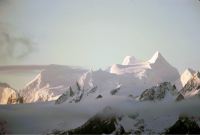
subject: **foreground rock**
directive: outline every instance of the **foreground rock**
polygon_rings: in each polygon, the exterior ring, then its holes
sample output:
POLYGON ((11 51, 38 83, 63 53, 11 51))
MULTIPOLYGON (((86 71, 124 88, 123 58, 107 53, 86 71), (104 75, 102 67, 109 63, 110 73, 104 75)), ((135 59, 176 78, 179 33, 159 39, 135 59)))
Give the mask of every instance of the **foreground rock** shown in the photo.
POLYGON ((52 134, 62 135, 69 134, 121 134, 125 133, 124 129, 118 122, 120 118, 120 116, 114 113, 111 107, 106 107, 102 112, 97 114, 88 120, 86 123, 79 127, 78 128, 67 131, 60 131, 56 130, 51 133, 52 134))
POLYGON ((191 134, 200 134, 200 129, 197 123, 193 120, 186 116, 180 116, 178 120, 176 121, 174 125, 173 125, 168 129, 166 130, 166 134, 188 134, 186 135, 191 134))

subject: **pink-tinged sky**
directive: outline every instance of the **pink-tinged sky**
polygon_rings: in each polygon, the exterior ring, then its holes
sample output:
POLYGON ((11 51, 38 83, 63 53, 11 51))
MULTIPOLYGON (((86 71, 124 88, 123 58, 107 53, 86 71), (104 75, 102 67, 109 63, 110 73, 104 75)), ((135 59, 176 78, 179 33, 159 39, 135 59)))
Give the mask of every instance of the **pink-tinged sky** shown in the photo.
POLYGON ((123 59, 126 55, 133 55, 138 58, 145 60, 150 58, 156 50, 160 51, 167 60, 181 71, 188 67, 198 70, 200 66, 199 52, 200 48, 200 2, 197 0, 83 0, 43 0, 39 1, 31 0, 22 0, 18 1, 8 0, 1 0, 0 5, 0 65, 8 65, 13 64, 18 65, 23 64, 51 64, 74 65, 90 68, 103 68, 114 63, 121 63, 123 59))

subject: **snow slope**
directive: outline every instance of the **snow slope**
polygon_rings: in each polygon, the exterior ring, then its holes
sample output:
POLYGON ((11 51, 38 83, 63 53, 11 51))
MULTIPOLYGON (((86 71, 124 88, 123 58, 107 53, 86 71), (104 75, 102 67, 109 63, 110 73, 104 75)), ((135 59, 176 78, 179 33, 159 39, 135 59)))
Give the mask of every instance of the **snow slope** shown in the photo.
POLYGON ((68 87, 76 82, 83 73, 87 71, 87 70, 79 68, 72 67, 66 66, 54 65, 50 65, 47 67, 40 73, 31 81, 29 82, 21 92, 22 96, 23 96, 26 103, 42 101, 48 101, 57 99, 58 97, 59 96, 65 92, 68 87))

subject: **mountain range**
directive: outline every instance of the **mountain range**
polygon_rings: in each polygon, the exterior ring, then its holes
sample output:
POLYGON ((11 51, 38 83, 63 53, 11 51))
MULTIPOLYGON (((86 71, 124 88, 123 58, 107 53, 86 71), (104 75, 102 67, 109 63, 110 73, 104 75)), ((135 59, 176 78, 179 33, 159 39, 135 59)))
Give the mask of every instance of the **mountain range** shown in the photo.
MULTIPOLYGON (((165 82, 169 82, 176 87, 177 91, 179 91, 184 95, 186 94, 185 90, 181 90, 187 84, 194 77, 196 72, 191 69, 186 69, 180 76, 177 69, 170 65, 162 55, 157 51, 149 60, 145 61, 138 60, 133 56, 126 56, 121 64, 114 64, 106 70, 101 70, 101 69, 94 71, 76 67, 53 65, 46 66, 33 80, 26 84, 22 90, 17 91, 9 87, 0 87, 3 89, 0 94, 4 96, 0 97, 1 104, 6 104, 9 96, 14 93, 23 97, 25 103, 39 102, 56 100, 62 95, 71 90, 71 92, 76 93, 74 96, 77 96, 77 94, 82 95, 84 100, 90 99, 96 99, 97 97, 101 97, 109 96, 112 91, 118 89, 115 94, 122 96, 131 96, 137 97, 141 95, 144 90, 155 86, 161 83, 165 82), (80 87, 78 91, 77 85, 80 87), (89 96, 91 94, 90 98, 85 98, 89 96), (5 91, 7 95, 5 95, 5 91)), ((198 92, 193 89, 185 96, 194 95, 198 92)))
MULTIPOLYGON (((5 83, 0 83, 0 104, 21 104, 17 105, 9 106, 10 108, 14 107, 19 115, 16 116, 11 112, 3 110, 5 117, 11 121, 11 118, 18 119, 22 116, 28 118, 32 117, 25 112, 20 110, 31 107, 36 110, 30 109, 34 119, 39 114, 39 116, 49 120, 48 125, 40 125, 41 127, 35 127, 39 132, 33 132, 27 124, 26 133, 34 133, 43 132, 49 128, 51 134, 52 129, 56 128, 55 134, 74 133, 87 133, 88 128, 94 128, 91 132, 96 130, 100 133, 143 133, 148 134, 163 133, 165 129, 170 127, 177 119, 182 114, 181 110, 187 111, 189 104, 196 107, 196 101, 193 105, 193 100, 199 100, 200 90, 200 73, 189 68, 187 69, 180 75, 177 69, 169 64, 165 58, 157 51, 149 60, 145 61, 139 60, 132 56, 126 56, 121 64, 114 64, 105 70, 100 69, 95 71, 77 67, 54 65, 45 66, 44 68, 33 80, 26 84, 22 90, 16 90, 7 84, 5 83), (117 114, 112 115, 112 117, 103 117, 103 119, 99 119, 99 114, 102 110, 105 111, 105 108, 113 110, 117 109, 117 114), (111 126, 111 130, 102 130, 99 126, 91 123, 95 123, 95 121, 102 122, 101 125, 107 125, 106 129, 111 126), (67 119, 71 116, 74 122, 66 126, 67 119), (160 123, 164 122, 163 125, 155 126, 154 123, 160 123), (84 118, 80 118, 85 110, 86 114, 84 118), (68 112, 66 120, 64 118, 64 112, 68 112), (161 109, 159 113, 155 109, 156 107, 161 109), (169 108, 176 106, 174 111, 169 108), (144 110, 148 108, 149 114, 144 110), (166 109, 168 108, 167 112, 161 111, 166 109), (58 121, 50 124, 50 121, 58 121), (154 116, 150 116, 151 113, 156 115, 154 116), (163 105, 167 106, 163 110, 163 105), (79 114, 74 117, 75 113, 79 114), (48 116, 44 116, 46 112, 48 116), (169 119, 168 122, 164 120, 169 119), (118 110, 123 110, 122 112, 118 110)), ((23 128, 18 125, 14 124, 17 128, 23 128)), ((200 120, 199 119, 195 121, 199 124, 200 120)), ((13 132, 21 133, 14 130, 13 128, 13 132)), ((39 119, 35 121, 42 122, 39 119)))

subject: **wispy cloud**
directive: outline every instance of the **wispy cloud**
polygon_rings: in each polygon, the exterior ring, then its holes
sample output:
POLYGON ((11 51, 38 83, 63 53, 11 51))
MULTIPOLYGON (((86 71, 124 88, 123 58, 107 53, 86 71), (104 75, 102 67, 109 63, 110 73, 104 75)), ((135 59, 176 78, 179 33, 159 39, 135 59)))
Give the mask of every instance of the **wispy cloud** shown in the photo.
POLYGON ((35 45, 35 43, 28 38, 29 37, 23 36, 20 33, 16 34, 17 33, 13 30, 12 30, 10 26, 1 22, 0 23, 0 61, 2 62, 6 62, 10 60, 19 60, 25 58, 29 55, 36 50, 35 45))

